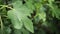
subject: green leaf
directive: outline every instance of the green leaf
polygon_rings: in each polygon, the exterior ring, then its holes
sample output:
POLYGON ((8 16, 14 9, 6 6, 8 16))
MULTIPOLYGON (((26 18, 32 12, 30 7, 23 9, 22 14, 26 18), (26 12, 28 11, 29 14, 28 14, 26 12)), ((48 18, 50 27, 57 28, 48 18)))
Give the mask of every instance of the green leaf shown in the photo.
POLYGON ((60 8, 59 8, 55 5, 50 5, 52 12, 52 16, 57 18, 60 19, 60 8))
POLYGON ((26 29, 33 33, 34 33, 33 24, 31 20, 26 17, 25 17, 21 20, 23 20, 24 25, 26 29))
POLYGON ((55 15, 55 17, 60 19, 60 9, 54 8, 52 12, 52 16, 54 17, 55 15))
POLYGON ((44 22, 46 19, 46 14, 43 12, 39 13, 40 20, 41 18, 44 22))
MULTIPOLYGON (((32 16, 29 14, 33 12, 33 11, 25 6, 19 7, 15 7, 14 5, 14 8, 12 8, 16 10, 13 10, 8 11, 8 16, 11 20, 14 27, 14 28, 19 29, 21 29, 23 25, 24 24, 27 30, 29 30, 31 32, 35 31, 33 29, 33 24, 31 20, 28 20, 30 19, 26 16, 32 16), (30 25, 29 26, 29 24, 30 24, 30 25), (28 26, 27 27, 27 25, 28 25, 28 26)), ((18 3, 14 4, 16 5, 18 3)))
POLYGON ((44 21, 46 21, 46 15, 45 10, 46 10, 43 6, 42 4, 39 9, 39 13, 38 11, 39 15, 38 14, 39 18, 43 20, 44 21))
POLYGON ((27 1, 25 5, 28 6, 26 7, 32 10, 36 9, 35 8, 32 2, 28 1, 27 1))
POLYGON ((14 10, 10 10, 12 11, 8 11, 8 16, 11 20, 12 22, 12 26, 13 24, 14 28, 19 29, 21 29, 23 24, 21 20, 21 18, 19 14, 19 13, 14 10))
POLYGON ((48 0, 49 4, 53 4, 51 3, 55 1, 53 0, 48 0))
POLYGON ((22 1, 20 0, 18 0, 12 3, 13 7, 17 9, 23 6, 22 1))

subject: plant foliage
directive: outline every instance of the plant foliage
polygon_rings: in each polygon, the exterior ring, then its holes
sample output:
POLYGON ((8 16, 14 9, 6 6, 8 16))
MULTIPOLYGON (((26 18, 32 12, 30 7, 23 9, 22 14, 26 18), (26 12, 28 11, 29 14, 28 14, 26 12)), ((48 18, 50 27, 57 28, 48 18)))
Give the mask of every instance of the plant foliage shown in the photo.
POLYGON ((0 0, 0 34, 60 34, 60 0, 0 0))

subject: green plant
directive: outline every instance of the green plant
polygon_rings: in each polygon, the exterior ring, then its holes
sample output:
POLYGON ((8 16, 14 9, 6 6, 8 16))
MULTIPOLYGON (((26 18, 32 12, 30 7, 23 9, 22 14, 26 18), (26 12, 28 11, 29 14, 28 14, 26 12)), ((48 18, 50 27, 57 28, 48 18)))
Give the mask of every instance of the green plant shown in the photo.
MULTIPOLYGON (((59 34, 58 28, 58 24, 60 27, 59 21, 60 23, 60 8, 58 7, 60 7, 60 3, 58 3, 59 5, 57 5, 57 1, 58 0, 6 0, 4 1, 0 0, 0 34, 55 34, 53 33, 59 34)), ((59 0, 59 2, 60 2, 60 1, 59 0)))

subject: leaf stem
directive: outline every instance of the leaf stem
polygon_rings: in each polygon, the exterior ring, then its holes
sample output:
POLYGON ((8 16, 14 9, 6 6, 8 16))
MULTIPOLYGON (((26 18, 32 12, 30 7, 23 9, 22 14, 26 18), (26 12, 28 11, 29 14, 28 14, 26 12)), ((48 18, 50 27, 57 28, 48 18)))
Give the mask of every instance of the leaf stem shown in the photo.
POLYGON ((1 6, 2 6, 0 9, 0 10, 6 7, 14 10, 16 9, 12 9, 14 8, 7 6, 9 5, 0 5, 1 6))
POLYGON ((0 23, 1 27, 1 34, 4 34, 3 29, 3 23, 1 18, 1 14, 0 17, 0 21, 1 25, 0 23))

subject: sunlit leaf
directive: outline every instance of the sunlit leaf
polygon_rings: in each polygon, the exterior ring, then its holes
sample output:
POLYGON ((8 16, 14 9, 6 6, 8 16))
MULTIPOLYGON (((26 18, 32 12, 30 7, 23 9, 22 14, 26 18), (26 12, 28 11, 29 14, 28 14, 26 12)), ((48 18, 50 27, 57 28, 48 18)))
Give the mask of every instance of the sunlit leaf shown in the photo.
MULTIPOLYGON (((24 24, 26 28, 27 29, 31 32, 33 32, 33 25, 32 21, 26 16, 30 16, 30 15, 33 11, 25 6, 21 6, 23 7, 18 8, 20 7, 14 8, 12 8, 16 10, 12 10, 8 11, 8 16, 11 20, 14 27, 14 28, 19 29, 21 29, 23 25, 24 24)), ((15 6, 14 5, 14 7, 15 7, 15 6)))
POLYGON ((24 25, 26 29, 33 33, 34 33, 33 24, 30 19, 29 19, 26 17, 25 17, 21 20, 23 20, 24 25))

